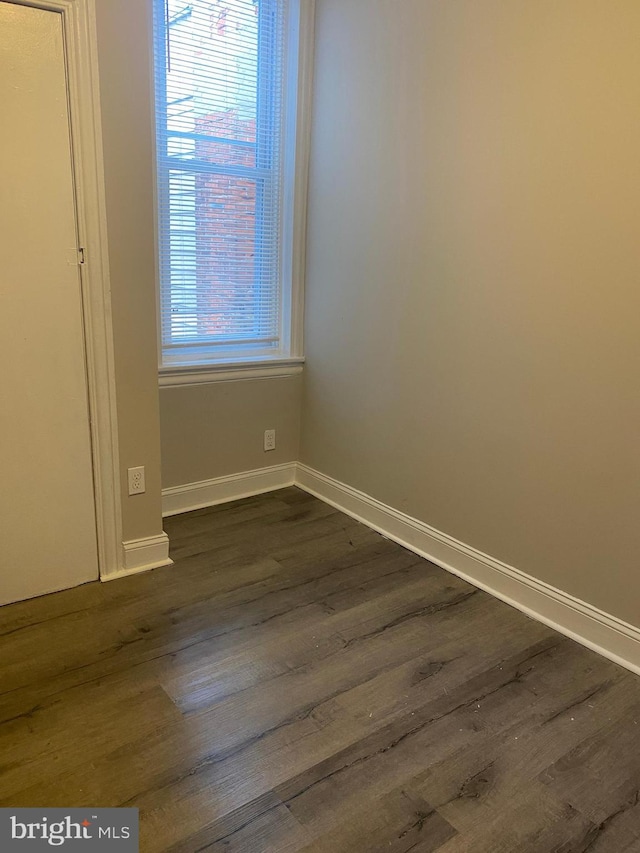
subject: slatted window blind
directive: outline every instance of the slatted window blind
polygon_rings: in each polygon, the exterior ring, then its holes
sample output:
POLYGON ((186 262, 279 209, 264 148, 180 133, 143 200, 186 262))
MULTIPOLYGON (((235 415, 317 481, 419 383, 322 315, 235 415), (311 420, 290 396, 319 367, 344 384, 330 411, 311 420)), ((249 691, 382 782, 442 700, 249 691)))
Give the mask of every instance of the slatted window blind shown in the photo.
POLYGON ((282 171, 286 0, 155 0, 155 28, 158 206, 163 364, 264 359, 281 353, 283 296, 281 281, 283 176, 282 171))

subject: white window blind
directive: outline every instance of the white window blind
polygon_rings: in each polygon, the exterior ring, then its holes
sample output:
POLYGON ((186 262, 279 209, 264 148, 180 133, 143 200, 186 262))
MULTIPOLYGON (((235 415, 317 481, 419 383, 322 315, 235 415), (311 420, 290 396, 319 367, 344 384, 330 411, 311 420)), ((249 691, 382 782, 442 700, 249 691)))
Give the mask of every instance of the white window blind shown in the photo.
POLYGON ((163 365, 269 359, 287 354, 283 331, 283 164, 285 96, 285 30, 288 0, 155 0, 155 32, 160 304, 163 365))

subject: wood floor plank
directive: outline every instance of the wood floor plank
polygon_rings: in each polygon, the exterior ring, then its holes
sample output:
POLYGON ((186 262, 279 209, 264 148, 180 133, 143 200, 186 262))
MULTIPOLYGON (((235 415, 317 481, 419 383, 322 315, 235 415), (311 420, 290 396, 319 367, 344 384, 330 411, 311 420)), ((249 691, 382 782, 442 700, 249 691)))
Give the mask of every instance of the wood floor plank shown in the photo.
POLYGON ((295 819, 289 810, 272 795, 267 795, 234 812, 221 820, 205 826, 169 848, 170 853, 192 853, 205 850, 209 853, 270 853, 294 853, 306 845, 308 840, 305 831, 295 819))
POLYGON ((613 724, 611 712, 605 728, 595 732, 569 750, 540 774, 540 779, 556 797, 570 805, 588 818, 598 829, 598 844, 617 844, 620 849, 640 839, 640 700, 635 705, 627 709, 623 719, 617 719, 613 724))
POLYGON ((117 747, 129 746, 150 732, 177 723, 181 714, 160 686, 141 685, 128 681, 119 685, 109 684, 106 690, 100 685, 93 685, 78 695, 73 703, 62 699, 46 699, 28 713, 0 726, 0 800, 10 797, 12 792, 27 788, 34 779, 56 776, 86 762, 88 742, 93 760, 109 754, 117 747))
POLYGON ((471 830, 457 834, 441 848, 440 853, 536 853, 586 853, 593 835, 593 826, 580 814, 555 800, 551 794, 541 784, 528 789, 526 795, 515 798, 508 810, 486 813, 484 820, 471 830))
POLYGON ((443 849, 443 845, 457 833, 429 803, 409 791, 402 789, 390 793, 350 813, 345 820, 329 832, 303 848, 304 853, 333 853, 338 850, 351 851, 355 853, 407 853, 411 851, 418 853, 431 853, 443 849))

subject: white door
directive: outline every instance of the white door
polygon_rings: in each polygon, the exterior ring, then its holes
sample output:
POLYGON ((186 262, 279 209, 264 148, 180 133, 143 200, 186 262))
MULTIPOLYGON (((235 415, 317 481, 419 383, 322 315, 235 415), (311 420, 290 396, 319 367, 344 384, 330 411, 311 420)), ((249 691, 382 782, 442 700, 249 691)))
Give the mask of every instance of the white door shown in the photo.
POLYGON ((0 605, 79 584, 98 577, 96 526, 79 271, 62 16, 56 12, 0 1, 0 522, 0 605))

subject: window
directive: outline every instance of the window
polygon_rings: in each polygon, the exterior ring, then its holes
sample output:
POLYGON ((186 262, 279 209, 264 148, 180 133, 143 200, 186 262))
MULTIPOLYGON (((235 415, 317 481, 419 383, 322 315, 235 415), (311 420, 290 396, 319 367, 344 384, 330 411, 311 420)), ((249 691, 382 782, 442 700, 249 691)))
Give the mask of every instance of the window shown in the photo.
POLYGON ((300 314, 299 275, 301 246, 295 245, 294 232, 303 208, 304 188, 293 185, 304 173, 296 129, 299 124, 299 19, 300 0, 154 0, 161 351, 161 373, 272 364, 290 366, 301 360, 298 320, 300 314))

